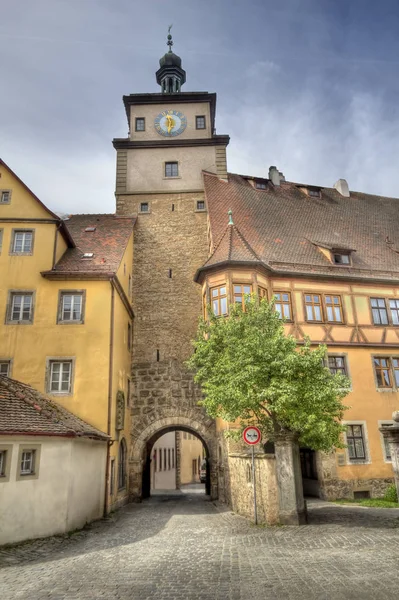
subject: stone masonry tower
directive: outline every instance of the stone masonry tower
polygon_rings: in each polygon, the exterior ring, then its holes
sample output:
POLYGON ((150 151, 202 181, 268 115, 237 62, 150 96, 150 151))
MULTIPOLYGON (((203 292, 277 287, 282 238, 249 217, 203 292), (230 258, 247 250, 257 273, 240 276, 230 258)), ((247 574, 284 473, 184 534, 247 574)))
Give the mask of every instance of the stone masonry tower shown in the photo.
POLYGON ((216 436, 214 423, 197 404, 201 394, 184 365, 192 350, 190 342, 194 336, 202 309, 201 289, 192 279, 195 273, 208 257, 207 214, 202 175, 203 170, 217 173, 222 180, 227 177, 226 152, 229 136, 215 134, 216 94, 204 92, 181 92, 186 76, 179 57, 172 52, 172 35, 168 34, 169 51, 161 59, 156 78, 163 92, 132 94, 123 97, 129 128, 129 138, 114 139, 113 144, 117 152, 116 185, 116 200, 117 214, 137 217, 134 233, 132 304, 134 312, 133 350, 132 449, 129 465, 131 500, 149 496, 151 447, 159 437, 168 431, 182 429, 198 435, 206 447, 209 464, 208 494, 217 497, 215 465, 216 436))

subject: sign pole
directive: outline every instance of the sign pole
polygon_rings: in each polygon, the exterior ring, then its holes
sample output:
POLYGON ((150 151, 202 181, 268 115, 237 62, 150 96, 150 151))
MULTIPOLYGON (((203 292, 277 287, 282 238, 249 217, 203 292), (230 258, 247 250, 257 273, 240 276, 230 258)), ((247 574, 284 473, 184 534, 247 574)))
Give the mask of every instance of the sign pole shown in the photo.
POLYGON ((257 509, 256 488, 256 484, 255 465, 254 450, 254 446, 252 446, 252 480, 254 492, 254 521, 256 526, 258 524, 257 515, 257 509))

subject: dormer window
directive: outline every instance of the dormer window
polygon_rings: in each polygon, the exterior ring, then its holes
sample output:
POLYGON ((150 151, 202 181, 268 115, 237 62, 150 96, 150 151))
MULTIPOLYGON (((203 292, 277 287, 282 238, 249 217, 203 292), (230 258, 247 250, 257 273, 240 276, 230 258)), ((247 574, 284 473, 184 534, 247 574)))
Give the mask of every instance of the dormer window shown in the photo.
POLYGON ((320 189, 310 188, 308 188, 308 195, 312 197, 319 198, 321 197, 321 194, 320 189))
POLYGON ((267 184, 264 182, 260 181, 256 181, 255 184, 256 189, 266 190, 267 188, 267 184))
POLYGON ((333 260, 334 264, 343 265, 350 265, 351 263, 350 254, 348 253, 334 253, 333 256, 333 260))

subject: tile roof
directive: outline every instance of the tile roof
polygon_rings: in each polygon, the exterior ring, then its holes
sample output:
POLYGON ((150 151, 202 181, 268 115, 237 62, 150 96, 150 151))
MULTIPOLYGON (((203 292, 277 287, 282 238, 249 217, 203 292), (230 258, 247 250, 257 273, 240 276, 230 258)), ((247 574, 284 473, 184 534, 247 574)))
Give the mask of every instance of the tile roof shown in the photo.
POLYGON ((221 180, 214 174, 204 172, 204 184, 212 238, 214 245, 214 252, 203 268, 216 265, 215 254, 222 244, 226 234, 227 212, 231 209, 237 230, 259 260, 272 272, 331 276, 336 278, 349 277, 353 279, 399 280, 399 199, 350 191, 350 197, 343 197, 335 188, 321 188, 321 197, 308 196, 292 182, 282 182, 278 188, 268 184, 266 191, 254 188, 246 177, 235 174, 228 174, 228 181, 221 180), (351 267, 335 266, 318 250, 318 246, 353 250, 351 267))
POLYGON ((105 440, 110 439, 105 433, 93 427, 30 386, 0 374, 0 434, 7 435, 15 434, 46 435, 95 438, 105 440))
POLYGON ((128 217, 120 217, 113 214, 83 214, 81 215, 71 215, 66 222, 67 227, 75 243, 76 247, 67 250, 52 270, 44 274, 83 273, 93 274, 100 273, 114 275, 118 269, 135 223, 136 219, 128 217), (93 253, 93 258, 83 258, 84 253, 93 253), (84 231, 88 228, 95 228, 95 231, 84 231))

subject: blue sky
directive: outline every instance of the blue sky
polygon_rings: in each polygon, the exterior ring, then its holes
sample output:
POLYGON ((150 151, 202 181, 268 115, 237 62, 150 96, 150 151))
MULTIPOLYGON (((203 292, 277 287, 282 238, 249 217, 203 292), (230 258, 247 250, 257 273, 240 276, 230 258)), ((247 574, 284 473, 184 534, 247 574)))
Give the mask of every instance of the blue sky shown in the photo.
POLYGON ((0 28, 0 155, 48 206, 60 212, 113 212, 114 206, 115 153, 110 140, 127 135, 127 125, 122 100, 122 94, 159 91, 154 75, 165 46, 168 24, 173 23, 174 51, 181 56, 188 77, 184 90, 218 92, 217 132, 231 135, 227 164, 230 171, 266 177, 270 164, 277 165, 289 180, 330 186, 339 178, 347 178, 350 189, 399 197, 398 165, 399 149, 399 4, 397 0, 285 0, 200 0, 146 0, 0 0, 1 15, 0 28))

